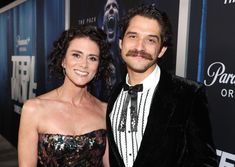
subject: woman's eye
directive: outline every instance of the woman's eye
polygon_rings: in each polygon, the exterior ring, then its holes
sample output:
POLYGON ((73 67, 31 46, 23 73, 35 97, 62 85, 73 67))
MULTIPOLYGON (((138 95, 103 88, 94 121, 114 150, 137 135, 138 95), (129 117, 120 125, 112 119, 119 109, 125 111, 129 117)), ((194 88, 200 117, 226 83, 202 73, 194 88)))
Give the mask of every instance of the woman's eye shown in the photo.
POLYGON ((96 57, 90 57, 89 59, 92 61, 98 61, 98 58, 96 57))
POLYGON ((73 53, 72 56, 77 58, 81 56, 77 53, 73 53))

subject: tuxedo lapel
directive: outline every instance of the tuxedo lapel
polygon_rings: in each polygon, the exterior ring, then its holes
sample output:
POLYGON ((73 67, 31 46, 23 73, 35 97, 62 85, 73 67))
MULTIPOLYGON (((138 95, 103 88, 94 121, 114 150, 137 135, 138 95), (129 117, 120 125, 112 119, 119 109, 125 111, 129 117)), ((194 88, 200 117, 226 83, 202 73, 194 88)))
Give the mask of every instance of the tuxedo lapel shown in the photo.
MULTIPOLYGON (((150 108, 150 110, 146 127, 142 141, 135 161, 133 167, 143 167, 145 163, 153 158, 158 158, 161 153, 160 151, 158 152, 152 150, 160 150, 161 145, 164 138, 165 133, 173 111, 174 111, 174 106, 171 105, 175 104, 172 101, 173 99, 171 95, 174 90, 172 86, 172 79, 170 75, 163 71, 161 71, 160 81, 154 93, 150 108), (155 154, 153 155, 153 151, 155 154)), ((122 83, 115 90, 110 98, 108 107, 107 112, 108 112, 107 117, 107 127, 109 139, 110 157, 110 161, 115 161, 115 163, 110 162, 112 167, 125 167, 124 163, 121 157, 117 146, 114 140, 113 133, 109 116, 112 111, 115 102, 122 88, 122 83)), ((159 158, 159 162, 161 161, 159 158)))
MULTIPOLYGON (((168 105, 172 104, 170 95, 171 89, 171 76, 162 71, 159 83, 154 93, 153 98, 151 103, 150 112, 148 118, 148 120, 145 131, 138 154, 135 161, 133 166, 136 167, 140 167, 144 166, 141 164, 146 164, 145 161, 149 161, 148 158, 156 158, 159 156, 157 155, 152 155, 153 151, 151 150, 159 149, 161 146, 162 141, 164 138, 164 134, 166 131, 170 117, 172 114, 171 106, 168 105)), ((161 151, 156 153, 161 154, 161 151)))

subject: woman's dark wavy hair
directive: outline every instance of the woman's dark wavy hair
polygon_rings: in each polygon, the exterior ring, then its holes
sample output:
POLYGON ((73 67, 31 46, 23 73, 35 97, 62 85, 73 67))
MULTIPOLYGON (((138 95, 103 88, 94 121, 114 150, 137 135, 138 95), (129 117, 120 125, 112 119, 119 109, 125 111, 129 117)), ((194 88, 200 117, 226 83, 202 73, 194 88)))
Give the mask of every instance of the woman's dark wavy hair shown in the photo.
POLYGON ((110 46, 107 41, 107 38, 105 32, 101 29, 95 26, 89 25, 83 25, 81 26, 72 28, 64 31, 61 35, 58 40, 53 43, 53 49, 50 55, 49 56, 49 64, 48 66, 50 75, 59 79, 63 79, 64 75, 62 66, 62 62, 65 57, 66 53, 71 41, 76 38, 82 38, 86 37, 93 41, 98 45, 100 52, 100 60, 97 73, 95 78, 98 79, 96 78, 102 77, 102 79, 107 79, 107 78, 109 74, 109 70, 110 52, 109 53, 110 46))
POLYGON ((148 5, 142 5, 135 8, 130 9, 124 17, 123 16, 119 23, 120 27, 120 31, 121 31, 120 35, 120 39, 124 39, 123 38, 127 29, 132 18, 138 15, 141 16, 156 20, 160 24, 161 28, 161 36, 162 46, 171 46, 172 44, 172 30, 171 25, 169 21, 168 17, 166 13, 161 11, 158 9, 157 8, 155 4, 152 4, 148 5))

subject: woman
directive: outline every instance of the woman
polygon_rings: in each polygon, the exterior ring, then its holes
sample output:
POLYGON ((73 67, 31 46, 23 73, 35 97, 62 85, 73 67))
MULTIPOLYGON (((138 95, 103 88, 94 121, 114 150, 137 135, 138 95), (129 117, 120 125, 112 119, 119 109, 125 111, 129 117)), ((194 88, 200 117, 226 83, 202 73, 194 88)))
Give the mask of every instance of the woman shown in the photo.
POLYGON ((49 58, 50 60, 49 68, 52 73, 64 75, 64 81, 61 86, 47 93, 25 102, 22 111, 20 123, 18 145, 19 167, 31 167, 39 165, 44 166, 77 166, 81 167, 86 166, 92 167, 109 166, 108 159, 108 152, 106 136, 106 125, 105 121, 106 103, 102 102, 91 94, 88 90, 89 84, 91 84, 94 78, 107 76, 108 56, 108 46, 105 33, 101 30, 93 26, 82 26, 78 29, 73 29, 63 32, 59 40, 54 43, 54 48, 49 58))

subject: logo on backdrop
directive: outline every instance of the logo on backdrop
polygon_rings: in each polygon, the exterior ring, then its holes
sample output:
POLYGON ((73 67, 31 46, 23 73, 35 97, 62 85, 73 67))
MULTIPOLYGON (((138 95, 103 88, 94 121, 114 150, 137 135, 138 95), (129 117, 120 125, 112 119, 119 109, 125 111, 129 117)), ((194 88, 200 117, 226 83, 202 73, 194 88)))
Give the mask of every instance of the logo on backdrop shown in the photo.
MULTIPOLYGON (((12 67, 11 88, 11 98, 14 102, 14 110, 16 113, 20 113, 23 102, 32 97, 36 97, 34 91, 37 87, 37 83, 34 82, 35 78, 34 76, 35 66, 35 56, 25 55, 13 55, 11 58, 12 63, 12 67)), ((19 35, 17 38, 16 44, 16 48, 20 51, 18 52, 24 52, 28 51, 28 46, 31 38, 21 39, 19 35)))
POLYGON ((235 0, 224 0, 224 4, 230 4, 235 3, 235 0))
POLYGON ((29 37, 25 39, 21 39, 19 35, 18 34, 16 44, 16 48, 18 48, 20 52, 22 52, 27 51, 27 47, 30 41, 30 38, 29 37))
POLYGON ((235 155, 224 151, 218 150, 216 150, 217 156, 221 157, 220 158, 219 161, 219 167, 234 167, 235 165, 235 155))
POLYGON ((223 97, 231 98, 235 98, 235 89, 226 88, 230 86, 235 86, 235 74, 231 73, 227 73, 226 70, 226 66, 221 62, 213 62, 207 69, 207 73, 208 79, 206 79, 204 80, 204 84, 209 87, 209 86, 213 86, 214 84, 218 84, 226 86, 220 90, 220 95, 223 97))
POLYGON ((97 17, 87 17, 89 18, 78 19, 78 23, 77 21, 78 25, 91 24, 96 23, 97 19, 97 17))

